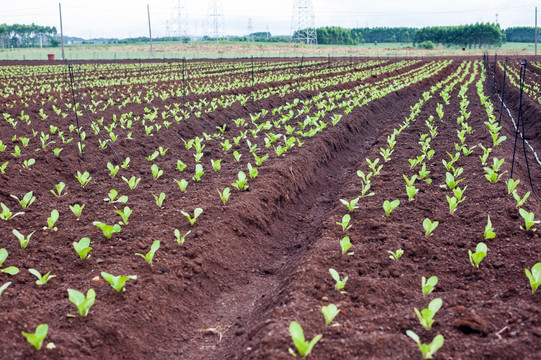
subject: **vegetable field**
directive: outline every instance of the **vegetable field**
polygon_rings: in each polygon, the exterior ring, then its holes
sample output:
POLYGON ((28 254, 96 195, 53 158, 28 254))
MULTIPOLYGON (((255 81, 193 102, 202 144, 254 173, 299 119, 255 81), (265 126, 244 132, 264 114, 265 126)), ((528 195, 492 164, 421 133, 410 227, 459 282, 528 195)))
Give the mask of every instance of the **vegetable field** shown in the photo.
POLYGON ((476 359, 532 359, 541 357, 541 268, 539 251, 541 166, 532 151, 541 149, 540 64, 528 64, 521 98, 520 59, 483 62, 481 58, 447 58, 343 59, 179 61, 167 62, 80 63, 75 65, 3 64, 0 91, 0 273, 1 359, 285 359, 306 356, 315 359, 397 359, 401 358, 476 359), (524 115, 526 147, 513 126, 520 111, 524 115), (500 117, 501 95, 507 104, 500 117), (504 70, 507 84, 502 93, 504 70))

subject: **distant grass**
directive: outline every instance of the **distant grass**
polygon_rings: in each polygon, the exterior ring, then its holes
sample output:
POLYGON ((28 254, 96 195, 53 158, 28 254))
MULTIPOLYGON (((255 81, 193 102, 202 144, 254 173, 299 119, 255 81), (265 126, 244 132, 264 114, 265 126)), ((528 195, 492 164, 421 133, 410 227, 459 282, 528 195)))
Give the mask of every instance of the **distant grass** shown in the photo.
MULTIPOLYGON (((534 54, 534 43, 507 43, 498 49, 467 49, 463 52, 461 48, 439 46, 431 50, 427 50, 415 48, 410 44, 396 43, 364 44, 357 46, 327 45, 311 45, 275 43, 209 42, 197 42, 185 44, 159 42, 153 44, 153 58, 158 59, 228 58, 251 57, 299 57, 303 56, 338 57, 363 56, 378 57, 413 56, 437 56, 480 55, 486 51, 492 54, 496 52, 503 55, 521 55, 525 56, 534 54)), ((70 45, 65 47, 65 54, 67 59, 78 60, 150 59, 149 43, 137 43, 126 45, 70 45)), ((46 48, 42 49, 26 49, 0 50, 0 60, 47 60, 47 54, 54 54, 57 60, 61 60, 61 48, 46 48)), ((541 45, 537 48, 541 54, 541 45)))

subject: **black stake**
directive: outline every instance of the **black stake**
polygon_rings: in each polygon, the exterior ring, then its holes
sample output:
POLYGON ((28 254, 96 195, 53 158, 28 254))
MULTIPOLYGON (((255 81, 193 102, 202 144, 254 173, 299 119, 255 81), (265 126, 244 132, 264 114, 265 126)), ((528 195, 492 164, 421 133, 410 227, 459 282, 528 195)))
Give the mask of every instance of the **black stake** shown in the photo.
POLYGON ((505 58, 504 67, 503 81, 502 90, 501 103, 500 110, 500 114, 498 122, 498 126, 500 126, 503 112, 504 101, 505 95, 506 75, 507 65, 507 57, 505 58))

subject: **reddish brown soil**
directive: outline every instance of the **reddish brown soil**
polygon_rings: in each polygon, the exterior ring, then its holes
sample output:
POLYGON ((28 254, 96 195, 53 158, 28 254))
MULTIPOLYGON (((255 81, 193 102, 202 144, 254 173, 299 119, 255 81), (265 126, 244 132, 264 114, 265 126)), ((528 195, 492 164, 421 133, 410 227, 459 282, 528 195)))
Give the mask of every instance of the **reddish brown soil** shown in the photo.
MULTIPOLYGON (((445 79, 468 59, 459 59, 429 79, 356 108, 334 127, 331 124, 301 147, 294 147, 283 157, 264 147, 264 136, 249 140, 270 157, 261 165, 258 178, 248 181, 249 191, 234 191, 224 207, 216 192, 232 183, 248 162, 255 164, 246 145, 224 153, 220 144, 223 139, 207 141, 202 162, 205 172, 201 183, 191 180, 195 165, 194 150, 186 151, 183 141, 205 133, 213 135, 216 125, 228 124, 227 140, 239 134, 232 120, 269 110, 295 98, 312 98, 317 92, 294 93, 283 98, 276 96, 204 114, 197 123, 192 118, 147 137, 141 125, 131 130, 136 140, 123 139, 113 145, 123 159, 130 155, 132 162, 112 179, 106 167, 115 157, 107 149, 100 152, 96 136, 89 137, 82 161, 75 143, 50 145, 44 152, 30 129, 47 132, 53 120, 63 131, 74 121, 72 115, 63 120, 51 115, 48 121, 39 120, 41 104, 31 104, 28 110, 17 104, 12 110, 0 103, 1 110, 17 117, 21 110, 33 115, 29 127, 21 120, 16 130, 3 121, 0 124, 0 139, 9 146, 6 152, 0 152, 0 165, 9 159, 6 174, 0 175, 0 200, 13 211, 22 211, 14 198, 33 190, 38 199, 23 215, 0 223, 0 246, 10 253, 3 266, 18 266, 22 272, 13 277, 0 273, 1 283, 13 282, 0 299, 3 336, 0 340, 0 357, 6 359, 289 359, 288 348, 294 347, 288 332, 290 321, 300 322, 308 339, 320 333, 323 335, 310 357, 317 359, 421 358, 416 344, 404 334, 413 329, 425 343, 437 334, 445 335, 445 343, 435 357, 439 359, 541 359, 541 294, 533 294, 523 271, 540 260, 537 234, 519 229, 523 223, 513 200, 506 192, 507 173, 497 184, 486 182, 479 157, 479 146, 470 157, 461 157, 466 200, 450 215, 445 195, 450 193, 438 187, 445 182, 445 169, 440 162, 454 152, 459 107, 458 84, 451 94, 450 105, 444 105, 444 121, 435 120, 439 135, 431 142, 436 155, 427 164, 433 184, 415 183, 420 189, 413 202, 408 202, 402 174, 412 175, 408 159, 420 155, 419 134, 427 132, 425 121, 443 101, 437 90, 414 122, 400 135, 390 160, 373 180, 374 196, 359 201, 359 208, 351 214, 352 255, 341 255, 339 241, 346 234, 336 224, 348 210, 338 200, 360 196, 359 168, 367 172, 365 159, 378 157, 387 137, 409 115, 410 109, 430 87, 445 79), (108 240, 92 223, 99 220, 110 224, 120 220, 113 206, 103 201, 111 188, 129 196, 128 204, 134 212, 127 226, 108 240), (66 289, 96 289, 96 302, 87 317, 66 317, 77 309, 69 302, 66 289), (490 251, 477 270, 469 263, 467 251, 480 242, 489 213, 496 233, 496 239, 485 241, 490 251), (443 306, 430 333, 419 325, 412 308, 423 308, 435 297, 443 298, 443 306), (38 324, 49 323, 47 342, 57 347, 36 352, 24 339, 20 331, 33 332, 38 324), (138 275, 118 294, 99 275, 102 270, 116 275, 138 275), (342 310, 334 322, 337 326, 325 327, 320 307, 334 302, 342 310), (91 258, 80 260, 71 245, 82 237, 91 237, 91 258), (435 292, 424 299, 421 292, 421 276, 438 275, 439 281, 435 292), (153 240, 162 240, 152 266, 134 254, 147 252, 153 240), (336 291, 328 268, 350 277, 342 294, 336 291), (58 276, 43 286, 26 270, 32 268, 58 276), (58 231, 42 230, 52 209, 59 211, 58 231), (440 222, 433 236, 425 239, 422 222, 427 217, 440 222), (25 250, 11 233, 14 228, 26 234, 36 230, 25 250), (180 211, 205 210, 192 228, 180 211), (400 199, 401 205, 385 218, 382 201, 400 199), (73 175, 88 170, 93 180, 83 189, 73 175), (66 196, 57 199, 49 190, 61 181, 66 183, 66 196), (73 203, 86 204, 82 217, 77 221, 69 208, 73 203), (161 145, 170 149, 151 163, 144 159, 161 145), (180 247, 174 239, 173 229, 191 232, 180 247), (142 178, 140 185, 132 191, 120 176, 142 178), (157 208, 152 194, 166 193, 164 209, 157 208), (388 259, 388 250, 405 249, 399 262, 388 259), (150 166, 156 162, 165 175, 153 181, 150 166), (31 137, 29 148, 23 148, 13 135, 31 137), (209 160, 223 158, 221 171, 214 173, 209 160), (174 179, 190 181, 186 191, 181 194, 174 179), (9 154, 18 143, 24 156, 16 159, 9 154), (37 163, 29 170, 22 167, 23 160, 34 158, 37 163), (189 165, 182 174, 176 170, 177 158, 189 165), (54 147, 65 147, 58 159, 51 154, 54 147), (239 164, 233 159, 232 151, 237 149, 242 156, 239 164)), ((487 113, 479 102, 474 82, 468 86, 470 125, 476 131, 466 137, 469 146, 481 144, 492 147, 490 135, 484 123, 487 113)), ((505 159, 504 170, 510 170, 513 145, 511 139, 495 149, 491 156, 505 159)), ((529 189, 523 157, 517 157, 517 176, 521 196, 529 189)), ((531 196, 524 207, 541 218, 541 205, 531 196)), ((130 104, 124 111, 141 115, 146 105, 130 104)), ((397 71, 392 76, 429 63, 429 59, 397 71)), ((155 100, 160 109, 182 99, 155 100)), ((368 81, 377 85, 386 75, 374 75, 368 81)), ((334 88, 351 89, 359 83, 344 84, 334 88)), ((90 126, 85 118, 80 121, 90 136, 90 126)), ((532 166, 534 179, 539 181, 539 168, 532 166)), ((110 120, 112 109, 98 115, 110 120)), ((250 95, 250 87, 237 90, 250 95)), ((123 138, 128 131, 115 129, 123 138)))

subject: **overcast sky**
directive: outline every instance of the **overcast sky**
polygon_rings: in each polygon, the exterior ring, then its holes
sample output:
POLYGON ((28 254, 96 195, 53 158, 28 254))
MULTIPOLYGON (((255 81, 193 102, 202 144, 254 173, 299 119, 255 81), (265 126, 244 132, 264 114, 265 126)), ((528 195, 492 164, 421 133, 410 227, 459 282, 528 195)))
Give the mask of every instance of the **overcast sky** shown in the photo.
MULTIPOLYGON (((149 3, 153 37, 165 36, 175 30, 175 25, 179 23, 175 18, 175 8, 179 1, 186 17, 186 28, 189 35, 201 35, 208 34, 207 17, 210 2, 217 1, 222 5, 224 35, 243 35, 248 33, 250 18, 252 32, 269 31, 274 35, 290 35, 294 0, 154 0, 63 0, 62 5, 64 35, 87 38, 148 36, 147 5, 149 3)), ((534 26, 534 9, 540 2, 517 0, 462 0, 446 1, 414 0, 313 0, 315 27, 333 25, 345 27, 407 26, 418 27, 427 26, 468 24, 478 22, 499 22, 502 28, 513 26, 534 26)), ((0 22, 9 24, 18 23, 55 26, 60 33, 58 1, 46 0, 0 0, 0 22)))

